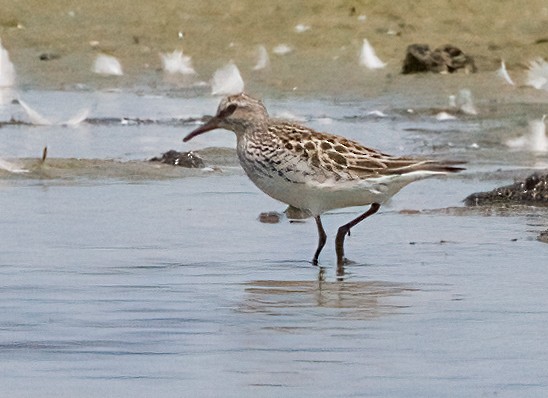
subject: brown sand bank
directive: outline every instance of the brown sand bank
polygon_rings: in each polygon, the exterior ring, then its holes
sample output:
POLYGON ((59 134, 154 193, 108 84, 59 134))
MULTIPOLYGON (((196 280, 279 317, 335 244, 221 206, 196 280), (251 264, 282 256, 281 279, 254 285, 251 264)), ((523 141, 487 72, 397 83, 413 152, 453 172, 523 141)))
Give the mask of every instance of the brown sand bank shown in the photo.
POLYGON ((197 0, 132 1, 124 0, 98 1, 81 1, 0 0, 0 36, 18 70, 18 84, 28 87, 62 88, 81 83, 93 86, 156 87, 165 84, 158 53, 182 49, 191 56, 199 79, 207 81, 214 70, 230 60, 236 61, 248 84, 284 91, 319 92, 341 93, 362 91, 391 75, 399 74, 406 47, 412 43, 428 43, 432 48, 449 42, 474 57, 480 71, 497 70, 501 58, 505 59, 510 71, 521 71, 530 59, 548 56, 548 5, 545 0, 518 1, 432 0, 379 1, 315 0, 291 2, 279 0, 262 1, 240 0, 225 2, 197 0), (120 58, 125 74, 122 78, 99 78, 90 71, 93 60, 100 50, 120 58), (367 38, 388 66, 380 71, 370 72, 358 64, 358 56, 363 38, 367 38), (271 66, 267 71, 253 71, 258 45, 264 45, 269 51, 271 66), (293 49, 288 55, 276 55, 271 50, 282 42, 293 49), (294 28, 300 23, 311 28, 299 34, 294 28), (44 53, 60 58, 47 61, 39 60, 44 53))

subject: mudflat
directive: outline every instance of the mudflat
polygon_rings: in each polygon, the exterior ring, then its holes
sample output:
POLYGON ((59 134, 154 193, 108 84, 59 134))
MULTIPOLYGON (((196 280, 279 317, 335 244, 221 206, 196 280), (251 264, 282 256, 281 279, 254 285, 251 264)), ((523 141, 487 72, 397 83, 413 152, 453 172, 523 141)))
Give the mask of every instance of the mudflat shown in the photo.
POLYGON ((548 6, 544 0, 518 1, 489 1, 408 0, 395 2, 338 0, 327 2, 319 0, 291 2, 276 0, 265 2, 239 0, 230 2, 165 0, 160 2, 138 2, 115 0, 107 2, 67 1, 44 2, 36 0, 0 0, 0 33, 3 45, 9 50, 12 60, 17 67, 19 84, 36 88, 64 88, 83 83, 101 87, 113 83, 96 77, 91 71, 91 65, 97 53, 104 52, 118 57, 124 67, 124 77, 117 80, 115 84, 130 87, 153 87, 164 84, 159 53, 180 50, 191 57, 199 79, 207 81, 214 70, 230 60, 238 64, 248 87, 259 87, 261 92, 272 90, 305 92, 378 94, 380 84, 399 74, 407 45, 414 43, 428 43, 432 48, 449 43, 455 45, 474 58, 479 71, 495 71, 503 58, 511 72, 522 71, 530 60, 548 55, 548 6), (364 37, 369 40, 388 67, 372 74, 358 64, 358 56, 364 37), (265 46, 270 56, 270 68, 266 71, 253 71, 259 46, 265 46), (282 44, 290 51, 283 55, 276 54, 272 49, 282 44))

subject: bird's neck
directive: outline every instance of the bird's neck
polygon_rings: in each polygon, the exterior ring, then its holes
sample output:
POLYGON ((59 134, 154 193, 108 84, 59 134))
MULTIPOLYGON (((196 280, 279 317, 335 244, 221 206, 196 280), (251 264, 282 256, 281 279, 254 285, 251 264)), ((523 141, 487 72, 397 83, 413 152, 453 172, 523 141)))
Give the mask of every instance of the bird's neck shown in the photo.
POLYGON ((236 130, 235 132, 239 143, 242 140, 260 141, 265 134, 268 134, 268 125, 267 121, 263 120, 248 120, 245 124, 241 125, 237 132, 236 130))

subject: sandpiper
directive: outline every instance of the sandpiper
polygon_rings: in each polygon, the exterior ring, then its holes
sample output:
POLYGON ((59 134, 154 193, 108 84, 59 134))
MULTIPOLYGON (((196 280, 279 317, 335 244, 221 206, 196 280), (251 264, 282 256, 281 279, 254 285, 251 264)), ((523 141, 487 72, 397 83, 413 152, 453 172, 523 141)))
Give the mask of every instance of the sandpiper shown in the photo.
POLYGON ((380 206, 409 183, 428 177, 461 171, 463 168, 455 166, 463 162, 448 162, 408 157, 391 156, 340 136, 318 132, 305 126, 288 121, 271 118, 262 102, 244 93, 223 98, 220 103, 216 115, 186 136, 182 141, 186 142, 203 133, 219 128, 234 131, 237 139, 237 154, 244 171, 256 186, 273 198, 297 208, 309 211, 316 221, 319 239, 312 263, 316 265, 327 238, 320 216, 326 211, 345 207, 370 205, 369 209, 358 217, 339 228, 336 237, 336 249, 338 273, 342 274, 345 261, 344 252, 344 239, 353 227, 379 210, 380 206))

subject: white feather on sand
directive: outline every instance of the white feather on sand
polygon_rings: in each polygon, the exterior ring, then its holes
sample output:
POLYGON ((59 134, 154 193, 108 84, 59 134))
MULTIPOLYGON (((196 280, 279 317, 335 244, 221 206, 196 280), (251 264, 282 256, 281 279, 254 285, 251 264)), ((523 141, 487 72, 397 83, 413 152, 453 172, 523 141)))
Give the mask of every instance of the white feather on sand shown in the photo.
POLYGON ((89 116, 90 110, 89 108, 84 108, 79 111, 73 116, 66 120, 53 120, 46 117, 34 109, 28 104, 19 98, 18 101, 21 106, 24 110, 28 117, 30 121, 33 125, 46 126, 56 125, 67 126, 71 126, 73 127, 78 125, 81 123, 89 116))
POLYGON ((96 58, 93 65, 92 70, 95 73, 103 75, 122 76, 123 74, 122 67, 119 61, 116 57, 104 54, 99 54, 96 58))
POLYGON ((435 117, 436 120, 441 121, 453 120, 457 119, 457 117, 447 112, 443 111, 436 114, 435 117))
POLYGON ((276 54, 279 55, 286 55, 292 52, 294 50, 289 45, 285 44, 280 44, 276 46, 275 46, 272 51, 276 54))
POLYGON ((90 108, 83 108, 73 116, 67 120, 63 122, 60 122, 61 125, 68 126, 73 126, 71 127, 77 126, 83 122, 85 120, 86 120, 90 113, 90 108))
POLYGON ((232 61, 226 65, 216 70, 211 81, 212 91, 212 95, 233 95, 238 94, 244 91, 244 82, 236 65, 232 61))
POLYGON ((541 119, 537 119, 529 121, 529 129, 528 134, 506 141, 506 145, 511 148, 529 150, 535 152, 548 152, 548 138, 546 134, 546 123, 545 125, 546 114, 541 119))
POLYGON ((13 173, 27 173, 30 171, 22 168, 16 164, 12 162, 10 162, 0 158, 0 169, 13 173))
POLYGON ((50 120, 45 117, 37 111, 30 107, 27 103, 20 99, 18 99, 19 104, 20 104, 29 118, 31 123, 35 125, 40 125, 45 126, 55 124, 50 120))
POLYGON ((530 62, 528 71, 527 72, 526 84, 535 88, 538 89, 548 90, 548 64, 543 58, 539 58, 530 62))
POLYGON ((257 47, 257 61, 254 67, 253 68, 254 71, 262 70, 266 68, 270 65, 270 61, 268 53, 266 47, 262 45, 261 45, 257 47))
POLYGON ((9 54, 7 50, 3 47, 0 40, 0 87, 12 87, 15 83, 15 69, 13 64, 10 60, 9 54))
POLYGON ((387 114, 380 110, 373 110, 366 113, 367 116, 372 116, 382 118, 389 116, 387 114))
POLYGON ((310 30, 311 29, 310 25, 302 24, 297 24, 294 29, 296 33, 302 33, 310 30))
POLYGON ((168 73, 173 74, 193 75, 197 74, 192 65, 191 57, 183 54, 183 51, 176 50, 171 53, 159 53, 162 62, 163 70, 168 73))
POLYGON ((363 43, 361 48, 359 60, 360 65, 367 67, 369 69, 377 69, 384 68, 387 64, 380 60, 376 54, 375 51, 367 39, 363 39, 363 43))
POLYGON ((513 80, 511 78, 507 70, 504 60, 501 60, 501 66, 497 71, 497 75, 502 78, 510 85, 514 86, 515 84, 513 80))
POLYGON ((478 112, 474 104, 472 94, 469 89, 461 89, 458 94, 456 100, 456 104, 459 111, 465 114, 472 115, 477 115, 478 112))

